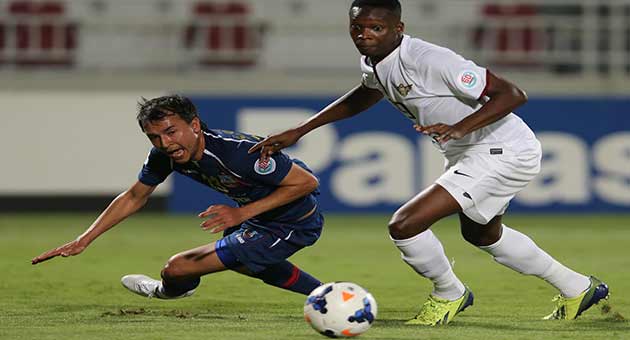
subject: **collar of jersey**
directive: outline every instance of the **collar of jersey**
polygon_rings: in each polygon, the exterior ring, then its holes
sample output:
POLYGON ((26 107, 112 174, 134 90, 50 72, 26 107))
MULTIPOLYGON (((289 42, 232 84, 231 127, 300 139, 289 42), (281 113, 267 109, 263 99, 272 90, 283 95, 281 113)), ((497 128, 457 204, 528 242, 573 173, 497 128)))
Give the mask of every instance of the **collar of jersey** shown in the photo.
MULTIPOLYGON (((404 44, 405 46, 407 42, 407 40, 411 37, 405 34, 402 39, 401 44, 391 52, 377 64, 377 66, 388 62, 399 54, 404 44)), ((366 65, 370 67, 375 68, 374 67, 371 63, 366 56, 363 56, 363 60, 366 65)))

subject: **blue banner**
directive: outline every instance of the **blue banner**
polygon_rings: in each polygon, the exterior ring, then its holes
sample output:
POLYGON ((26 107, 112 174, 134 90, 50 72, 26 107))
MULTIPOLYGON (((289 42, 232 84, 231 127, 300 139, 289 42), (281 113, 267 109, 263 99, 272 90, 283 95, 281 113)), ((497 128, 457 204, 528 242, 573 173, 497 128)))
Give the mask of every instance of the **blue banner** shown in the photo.
MULTIPOLYGON (((543 145, 544 155, 541 174, 511 202, 510 212, 621 212, 630 209, 630 98, 539 98, 531 100, 516 112, 536 133, 543 145)), ((358 116, 316 129, 287 152, 294 157, 302 159, 314 170, 321 183, 321 204, 326 212, 392 212, 440 175, 443 164, 442 157, 433 147, 428 139, 415 132, 406 118, 386 102, 382 102, 358 116)), ((295 125, 330 103, 335 98, 260 97, 191 97, 209 127, 247 132, 263 136, 295 125)), ((201 211, 211 204, 228 202, 223 196, 182 176, 175 175, 173 191, 168 205, 172 211, 201 211)))

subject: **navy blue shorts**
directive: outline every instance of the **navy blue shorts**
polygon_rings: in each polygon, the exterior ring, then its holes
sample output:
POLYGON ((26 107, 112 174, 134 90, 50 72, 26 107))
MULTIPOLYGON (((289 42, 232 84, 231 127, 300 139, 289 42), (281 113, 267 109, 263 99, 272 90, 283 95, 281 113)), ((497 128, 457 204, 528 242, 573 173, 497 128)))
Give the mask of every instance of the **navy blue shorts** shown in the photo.
POLYGON ((284 261, 296 252, 305 247, 314 244, 321 235, 324 219, 319 209, 307 218, 293 224, 275 222, 245 221, 241 226, 228 229, 224 232, 224 237, 216 242, 217 254, 226 267, 232 269, 240 265, 244 265, 254 274, 262 271, 270 265, 284 261))

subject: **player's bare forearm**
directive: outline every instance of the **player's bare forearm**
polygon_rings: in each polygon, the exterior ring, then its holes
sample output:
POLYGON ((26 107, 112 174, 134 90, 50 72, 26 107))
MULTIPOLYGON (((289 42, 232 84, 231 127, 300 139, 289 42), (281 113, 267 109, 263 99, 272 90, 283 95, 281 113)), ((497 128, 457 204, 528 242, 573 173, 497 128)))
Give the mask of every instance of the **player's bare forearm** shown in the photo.
POLYGON ((527 101, 527 95, 520 88, 488 71, 487 85, 485 93, 490 99, 477 111, 455 124, 451 125, 440 123, 428 126, 413 126, 417 131, 433 137, 438 143, 444 143, 452 139, 459 139, 476 130, 493 123, 499 120, 527 101))
POLYGON ((74 240, 63 245, 43 253, 31 260, 32 264, 43 262, 58 256, 66 257, 80 254, 90 243, 100 235, 111 228, 142 207, 146 202, 150 194, 154 189, 154 187, 147 186, 137 181, 132 187, 115 198, 112 202, 86 231, 74 240))
POLYGON ((318 187, 318 181, 314 176, 300 167, 294 164, 285 178, 277 189, 269 195, 263 198, 241 207, 236 208, 223 205, 213 205, 209 207, 203 212, 199 214, 199 218, 208 218, 200 225, 203 230, 209 230, 214 233, 219 232, 233 226, 238 225, 248 219, 252 218, 265 212, 281 206, 307 195, 318 187))
POLYGON ((456 129, 461 130, 464 135, 493 123, 506 116, 516 108, 524 104, 527 100, 527 96, 524 91, 508 81, 493 74, 492 72, 488 71, 488 75, 486 93, 490 100, 486 103, 476 112, 454 125, 456 129))
POLYGON ((329 123, 351 117, 360 113, 371 107, 383 98, 383 94, 377 90, 368 88, 362 85, 359 85, 354 88, 309 119, 296 128, 300 135, 304 135, 316 128, 329 123))
POLYGON ((299 198, 307 195, 317 188, 318 184, 318 180, 311 174, 297 165, 293 164, 291 169, 278 188, 268 196, 256 201, 242 207, 247 219, 251 218, 265 212, 289 203, 299 198))
POLYGON ((260 151, 260 158, 263 162, 276 152, 294 144, 303 136, 313 130, 323 125, 353 116, 363 111, 377 103, 384 96, 379 91, 368 88, 362 85, 358 85, 347 93, 298 126, 277 134, 272 135, 257 143, 248 150, 249 153, 260 151))
POLYGON ((151 192, 155 189, 154 188, 138 182, 129 189, 117 196, 86 231, 76 239, 83 244, 88 245, 99 236, 116 225, 129 216, 136 212, 145 205, 151 192))

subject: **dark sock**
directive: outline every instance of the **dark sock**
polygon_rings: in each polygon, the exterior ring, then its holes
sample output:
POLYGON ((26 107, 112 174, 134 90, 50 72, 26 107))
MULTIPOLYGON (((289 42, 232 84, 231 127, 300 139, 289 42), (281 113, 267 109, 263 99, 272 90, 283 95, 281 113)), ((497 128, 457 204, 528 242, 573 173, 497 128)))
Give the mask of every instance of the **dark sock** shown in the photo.
POLYGON ((254 276, 262 280, 266 283, 280 288, 307 295, 313 290, 322 284, 321 282, 309 274, 301 270, 288 261, 285 261, 269 266, 264 270, 254 276))
POLYGON ((173 297, 181 295, 191 290, 196 288, 200 283, 200 279, 198 276, 197 278, 170 280, 162 279, 162 288, 160 292, 161 293, 168 297, 173 297))

